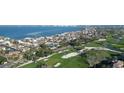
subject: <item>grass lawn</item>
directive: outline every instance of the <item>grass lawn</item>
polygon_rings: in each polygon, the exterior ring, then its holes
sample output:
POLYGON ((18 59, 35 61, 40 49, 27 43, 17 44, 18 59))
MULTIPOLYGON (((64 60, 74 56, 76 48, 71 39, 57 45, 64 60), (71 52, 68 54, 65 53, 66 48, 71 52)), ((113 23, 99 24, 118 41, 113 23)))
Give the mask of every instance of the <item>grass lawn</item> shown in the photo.
POLYGON ((84 46, 89 47, 101 47, 102 45, 96 41, 91 41, 93 42, 89 42, 84 46))
POLYGON ((38 61, 40 62, 28 64, 22 67, 23 68, 36 68, 38 64, 42 63, 46 63, 49 68, 54 67, 55 64, 60 63, 62 64, 58 67, 65 68, 76 68, 85 67, 85 68, 89 67, 88 63, 87 63, 85 58, 80 56, 77 56, 66 59, 62 59, 61 57, 66 54, 68 53, 61 53, 59 54, 60 53, 56 54, 49 58, 48 61, 44 62, 45 61, 38 61))
POLYGON ((22 68, 37 68, 38 65, 42 63, 40 62, 36 62, 38 63, 31 63, 21 67, 22 68))
POLYGON ((84 57, 78 56, 76 56, 68 59, 64 59, 61 63, 63 63, 58 67, 65 68, 85 68, 89 67, 89 65, 86 61, 86 58, 84 57))
POLYGON ((118 48, 124 48, 124 45, 114 44, 111 46, 118 48))
POLYGON ((80 56, 77 56, 66 59, 64 59, 60 58, 64 55, 62 54, 57 54, 55 55, 50 58, 49 59, 46 63, 48 66, 49 67, 53 67, 56 63, 60 63, 62 64, 58 67, 65 68, 69 68, 70 67, 71 68, 78 67, 76 68, 81 67, 88 67, 88 63, 87 65, 85 58, 80 56))
POLYGON ((20 67, 23 68, 34 68, 38 65, 35 63, 32 63, 28 64, 24 66, 20 67))

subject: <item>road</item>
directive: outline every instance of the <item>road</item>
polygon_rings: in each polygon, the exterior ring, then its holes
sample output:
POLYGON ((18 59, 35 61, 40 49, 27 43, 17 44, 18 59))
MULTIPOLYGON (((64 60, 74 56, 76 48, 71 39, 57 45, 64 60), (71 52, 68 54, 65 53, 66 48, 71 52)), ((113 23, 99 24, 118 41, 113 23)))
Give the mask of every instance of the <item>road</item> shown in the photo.
POLYGON ((114 52, 119 53, 123 53, 120 51, 118 51, 107 48, 101 47, 86 47, 82 50, 92 50, 90 49, 99 50, 104 50, 114 52))
MULTIPOLYGON (((36 60, 36 62, 46 59, 47 59, 52 56, 56 54, 57 53, 54 53, 46 57, 40 57, 40 58, 36 60)), ((34 61, 31 60, 27 62, 16 67, 18 68, 23 66, 34 62, 34 61)))

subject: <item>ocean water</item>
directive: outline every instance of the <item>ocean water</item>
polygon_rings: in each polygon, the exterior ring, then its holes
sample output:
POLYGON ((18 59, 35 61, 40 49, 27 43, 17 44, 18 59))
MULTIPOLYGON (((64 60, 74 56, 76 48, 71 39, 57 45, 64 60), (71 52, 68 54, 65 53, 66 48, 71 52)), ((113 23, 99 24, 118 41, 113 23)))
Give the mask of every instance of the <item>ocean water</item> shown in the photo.
POLYGON ((29 25, 23 26, 25 25, 1 25, 0 28, 0 36, 4 36, 9 37, 13 39, 22 39, 28 37, 34 37, 45 36, 49 36, 62 33, 65 32, 77 31, 81 30, 81 26, 44 26, 36 25, 38 26, 29 25))

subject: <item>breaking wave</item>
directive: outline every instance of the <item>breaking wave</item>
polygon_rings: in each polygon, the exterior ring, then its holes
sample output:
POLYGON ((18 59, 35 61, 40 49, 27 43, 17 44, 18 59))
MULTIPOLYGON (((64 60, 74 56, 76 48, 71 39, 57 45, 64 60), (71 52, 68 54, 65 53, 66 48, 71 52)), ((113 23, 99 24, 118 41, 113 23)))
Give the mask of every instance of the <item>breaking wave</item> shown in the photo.
POLYGON ((26 34, 28 36, 30 36, 41 35, 42 32, 35 32, 26 34))

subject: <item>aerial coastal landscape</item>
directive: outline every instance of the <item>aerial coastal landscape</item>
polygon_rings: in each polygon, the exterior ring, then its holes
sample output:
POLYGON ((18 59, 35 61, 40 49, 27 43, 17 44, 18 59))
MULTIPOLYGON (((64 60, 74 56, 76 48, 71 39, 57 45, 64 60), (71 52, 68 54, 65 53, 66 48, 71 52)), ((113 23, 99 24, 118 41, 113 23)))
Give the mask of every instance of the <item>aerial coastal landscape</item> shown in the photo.
POLYGON ((8 25, 0 25, 0 68, 123 68, 124 66, 124 25, 59 25, 8 25))

